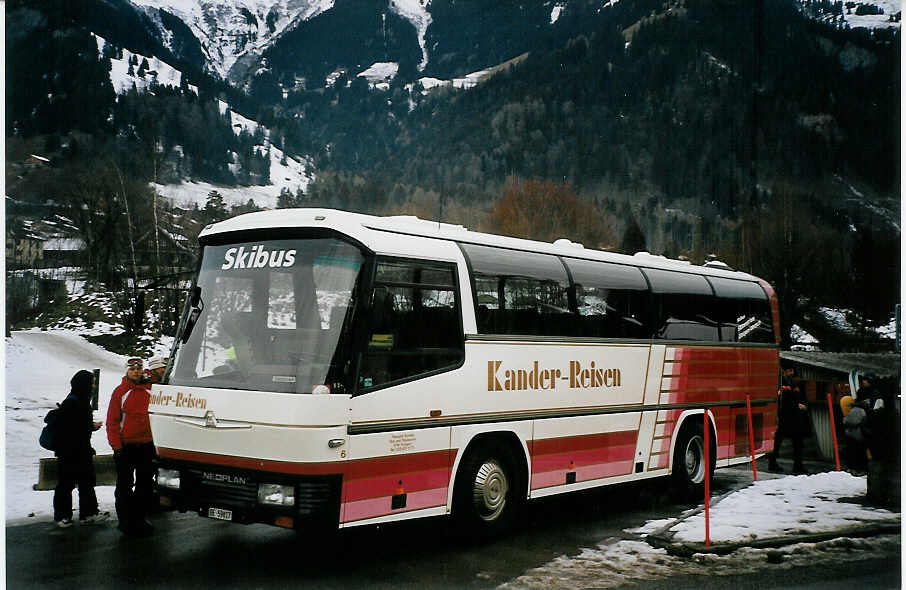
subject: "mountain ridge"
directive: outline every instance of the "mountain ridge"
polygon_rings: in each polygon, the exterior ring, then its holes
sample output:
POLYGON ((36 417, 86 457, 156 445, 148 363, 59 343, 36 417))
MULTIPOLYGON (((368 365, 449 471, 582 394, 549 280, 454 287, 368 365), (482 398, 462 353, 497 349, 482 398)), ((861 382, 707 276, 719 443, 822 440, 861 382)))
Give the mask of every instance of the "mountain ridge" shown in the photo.
MULTIPOLYGON (((792 322, 816 305, 859 309, 879 322, 898 292, 899 188, 899 29, 852 30, 843 4, 772 0, 592 1, 485 4, 476 0, 365 3, 341 0, 270 41, 237 86, 204 72, 203 53, 187 24, 157 7, 160 23, 123 0, 11 0, 7 17, 9 55, 29 55, 28 61, 11 59, 8 75, 8 193, 24 210, 73 203, 84 189, 105 206, 118 178, 130 177, 135 200, 149 199, 174 182, 191 181, 208 200, 188 214, 207 221, 260 206, 325 206, 375 213, 405 212, 486 230, 502 194, 521 179, 536 179, 589 206, 589 221, 608 230, 594 238, 596 246, 649 250, 699 261, 712 253, 777 285, 792 322), (278 178, 289 170, 300 180, 275 195, 278 178), (431 22, 401 15, 430 7, 431 22), (155 58, 181 72, 164 85, 164 68, 155 58), (254 203, 250 195, 267 194, 267 201, 254 203), (165 20, 172 37, 159 36, 165 20), (101 47, 92 33, 109 41, 101 47)), ((248 35, 252 20, 232 3, 229 15, 243 19, 238 35, 248 35)))

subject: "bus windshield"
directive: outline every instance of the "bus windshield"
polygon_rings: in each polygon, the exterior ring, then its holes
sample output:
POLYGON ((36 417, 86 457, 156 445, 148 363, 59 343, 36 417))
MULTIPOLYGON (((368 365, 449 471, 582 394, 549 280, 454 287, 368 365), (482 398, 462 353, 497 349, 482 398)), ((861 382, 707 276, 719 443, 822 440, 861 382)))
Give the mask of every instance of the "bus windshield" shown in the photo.
POLYGON ((351 390, 351 328, 355 311, 355 293, 364 258, 359 248, 334 237, 254 241, 204 247, 198 281, 203 309, 186 343, 179 345, 169 383, 179 385, 295 393, 327 392, 346 393, 351 390))

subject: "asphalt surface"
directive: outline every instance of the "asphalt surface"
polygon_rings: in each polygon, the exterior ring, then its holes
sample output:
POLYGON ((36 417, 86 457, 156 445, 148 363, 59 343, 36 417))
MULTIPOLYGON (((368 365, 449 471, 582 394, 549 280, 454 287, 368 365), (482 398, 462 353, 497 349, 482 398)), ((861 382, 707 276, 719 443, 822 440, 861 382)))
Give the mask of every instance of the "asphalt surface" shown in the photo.
MULTIPOLYGON (((335 589, 367 588, 428 590, 434 588, 494 588, 517 579, 526 572, 566 556, 574 556, 604 541, 639 540, 625 530, 687 510, 692 504, 678 504, 657 482, 642 482, 532 502, 516 529, 501 539, 486 542, 455 532, 445 518, 347 530, 336 534, 312 534, 259 525, 244 526, 201 518, 193 514, 164 513, 153 516, 156 531, 151 538, 124 538, 112 524, 102 527, 76 526, 61 531, 48 522, 6 527, 6 580, 8 588, 192 588, 302 588, 335 589)), ((899 540, 877 555, 855 549, 852 555, 838 563, 822 558, 793 568, 761 560, 745 575, 672 575, 625 584, 618 587, 655 589, 762 588, 899 588, 901 576, 899 540)), ((750 483, 752 473, 746 468, 722 469, 715 476, 714 494, 722 494, 750 483)), ((570 581, 551 576, 549 588, 572 588, 570 581)), ((826 462, 808 461, 806 466, 812 471, 827 470, 826 462)), ((761 468, 762 477, 771 477, 761 468)))

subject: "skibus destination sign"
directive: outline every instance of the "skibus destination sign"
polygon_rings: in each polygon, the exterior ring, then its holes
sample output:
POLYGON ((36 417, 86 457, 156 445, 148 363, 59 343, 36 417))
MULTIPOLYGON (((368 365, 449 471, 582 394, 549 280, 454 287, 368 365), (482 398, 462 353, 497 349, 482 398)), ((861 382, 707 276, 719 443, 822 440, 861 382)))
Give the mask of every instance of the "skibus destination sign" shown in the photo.
POLYGON ((247 250, 244 246, 230 248, 226 250, 221 268, 223 270, 272 267, 270 268, 285 267, 291 267, 295 264, 296 249, 266 250, 263 244, 256 244, 247 250))

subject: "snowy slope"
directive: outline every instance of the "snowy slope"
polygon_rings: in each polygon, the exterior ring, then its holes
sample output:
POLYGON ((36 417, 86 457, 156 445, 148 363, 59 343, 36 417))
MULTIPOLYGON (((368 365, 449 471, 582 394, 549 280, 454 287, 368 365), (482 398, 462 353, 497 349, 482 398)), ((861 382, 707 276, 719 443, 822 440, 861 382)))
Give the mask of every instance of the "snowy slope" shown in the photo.
POLYGON ((229 114, 233 130, 237 135, 243 131, 253 135, 260 129, 264 135, 264 143, 254 147, 260 153, 270 152, 270 178, 271 184, 262 186, 236 187, 218 186, 202 182, 185 182, 177 184, 151 184, 159 194, 167 198, 175 205, 190 209, 193 203, 203 208, 211 191, 217 191, 228 205, 245 205, 251 198, 257 206, 265 208, 275 208, 278 196, 284 188, 295 194, 300 188, 304 192, 313 179, 313 175, 310 171, 312 164, 309 158, 301 158, 284 154, 280 148, 270 143, 270 131, 256 122, 233 111, 227 103, 218 100, 220 112, 229 114))
MULTIPOLYGON (((271 184, 263 186, 243 187, 219 187, 205 183, 182 183, 174 185, 153 185, 161 195, 170 199, 175 205, 188 206, 197 203, 203 207, 210 192, 215 190, 221 194, 229 205, 246 204, 250 198, 259 206, 274 209, 278 196, 285 187, 293 193, 300 189, 304 191, 312 180, 310 159, 287 155, 278 147, 269 143, 270 131, 256 122, 233 111, 226 102, 217 101, 221 113, 229 113, 233 130, 237 135, 244 131, 253 135, 261 128, 265 137, 265 144, 255 147, 261 153, 270 152, 270 174, 271 184)), ((147 91, 152 84, 180 87, 182 73, 164 62, 152 56, 146 56, 121 49, 121 56, 111 58, 110 79, 115 91, 119 93, 127 92, 134 87, 140 91, 147 91), (146 59, 149 66, 143 77, 139 75, 139 66, 146 59)), ((106 43, 105 39, 95 35, 99 53, 103 51, 106 43)), ((197 94, 197 88, 189 84, 189 89, 197 94)))
POLYGON ((900 28, 900 21, 892 17, 902 11, 902 2, 898 0, 860 0, 844 2, 842 20, 836 19, 834 15, 825 13, 811 14, 816 10, 825 10, 821 6, 809 0, 799 0, 802 10, 820 20, 827 22, 833 22, 841 26, 854 29, 859 28, 874 29, 891 27, 900 28), (856 14, 860 12, 866 12, 866 9, 880 9, 883 14, 856 14))
MULTIPOLYGON (((126 49, 121 49, 121 57, 114 57, 110 59, 111 65, 110 78, 115 92, 119 94, 127 92, 134 86, 138 90, 146 90, 153 84, 164 86, 180 87, 182 77, 182 73, 168 64, 153 56, 146 56, 134 53, 126 49), (139 75, 142 62, 148 62, 148 70, 139 75)), ((106 42, 105 38, 95 35, 99 54, 103 52, 106 42)), ((197 87, 189 86, 193 91, 197 93, 197 87)))

